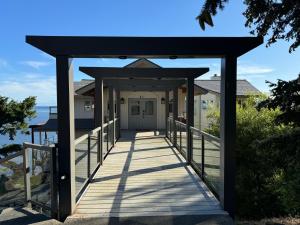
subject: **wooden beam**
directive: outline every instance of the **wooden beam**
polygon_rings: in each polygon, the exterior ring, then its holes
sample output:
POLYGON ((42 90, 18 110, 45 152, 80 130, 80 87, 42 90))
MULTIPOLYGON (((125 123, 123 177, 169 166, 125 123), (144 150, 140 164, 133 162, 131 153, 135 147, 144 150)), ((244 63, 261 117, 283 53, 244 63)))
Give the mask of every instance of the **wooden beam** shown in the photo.
POLYGON ((119 120, 118 125, 119 123, 118 130, 118 138, 120 138, 121 134, 121 113, 120 106, 121 108, 120 99, 120 91, 118 88, 116 91, 116 108, 117 106, 116 116, 119 120))
POLYGON ((193 78, 189 78, 187 81, 187 99, 186 103, 187 115, 187 123, 186 121, 187 127, 187 160, 188 164, 191 164, 192 156, 193 152, 192 147, 192 138, 190 126, 194 126, 194 80, 193 78))
POLYGON ((178 88, 174 88, 173 91, 173 133, 174 131, 173 136, 173 143, 175 147, 177 144, 177 132, 175 122, 175 120, 178 120, 178 88))
POLYGON ((166 136, 167 138, 168 130, 168 125, 169 109, 169 91, 165 91, 165 124, 166 136))
POLYGON ((101 144, 100 145, 98 156, 98 160, 100 163, 101 166, 103 162, 103 124, 104 119, 103 102, 104 102, 103 97, 104 97, 103 90, 103 80, 101 79, 96 78, 95 81, 95 96, 94 109, 94 113, 95 127, 101 127, 100 136, 101 140, 100 141, 101 144))
POLYGON ((67 55, 74 58, 91 58, 95 57, 116 58, 204 58, 220 58, 227 54, 232 54, 239 56, 247 52, 263 43, 263 37, 133 37, 93 36, 95 37, 87 36, 26 36, 26 42, 53 56, 62 55, 67 55))
MULTIPOLYGON (((113 120, 114 121, 115 117, 115 106, 114 102, 115 104, 114 97, 114 88, 111 86, 109 86, 109 121, 113 120)), ((112 134, 113 137, 112 141, 113 139, 112 145, 114 146, 115 135, 115 131, 114 126, 115 128, 115 121, 114 123, 113 121, 113 125, 112 134)))
POLYGON ((188 78, 190 77, 195 78, 200 76, 208 72, 210 68, 147 68, 125 67, 121 67, 123 68, 117 67, 79 67, 80 71, 90 76, 95 77, 106 79, 119 78, 188 78))
POLYGON ((236 89, 237 67, 237 57, 229 55, 222 59, 221 64, 221 93, 220 106, 221 124, 220 128, 221 146, 220 152, 221 166, 220 164, 221 172, 221 178, 220 182, 221 186, 220 197, 221 203, 226 211, 230 214, 230 216, 234 217, 235 207, 235 152, 236 126, 236 89))
POLYGON ((71 61, 67 56, 56 56, 57 100, 57 110, 58 132, 58 147, 59 155, 58 153, 59 176, 60 181, 59 184, 59 211, 60 219, 64 219, 72 213, 75 207, 76 190, 75 189, 75 149, 74 142, 75 138, 74 125, 74 101, 73 78, 73 71, 71 61))

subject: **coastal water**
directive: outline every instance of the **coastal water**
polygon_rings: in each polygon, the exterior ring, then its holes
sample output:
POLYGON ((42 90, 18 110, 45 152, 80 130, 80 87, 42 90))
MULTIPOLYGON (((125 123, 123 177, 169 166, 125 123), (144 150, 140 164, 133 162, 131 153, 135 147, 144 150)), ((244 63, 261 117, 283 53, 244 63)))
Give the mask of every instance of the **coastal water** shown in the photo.
MULTIPOLYGON (((31 135, 22 134, 21 132, 18 132, 14 140, 9 140, 9 136, 8 135, 4 136, 5 135, 0 135, 0 147, 4 145, 13 144, 21 144, 24 142, 31 142, 31 135)), ((30 125, 35 124, 43 123, 47 121, 49 118, 49 107, 47 106, 37 106, 36 109, 36 117, 29 121, 28 122, 30 125)), ((55 133, 49 133, 48 136, 48 138, 55 138, 55 133)), ((39 141, 39 136, 38 132, 35 132, 35 140, 39 141)))

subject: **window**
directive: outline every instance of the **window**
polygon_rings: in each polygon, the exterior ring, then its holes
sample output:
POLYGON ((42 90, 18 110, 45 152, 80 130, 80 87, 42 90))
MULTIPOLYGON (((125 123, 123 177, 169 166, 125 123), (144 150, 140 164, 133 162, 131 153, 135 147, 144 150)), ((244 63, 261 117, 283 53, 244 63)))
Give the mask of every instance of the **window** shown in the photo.
POLYGON ((91 101, 85 101, 84 104, 84 111, 91 111, 93 109, 93 105, 91 101))
POLYGON ((202 100, 202 109, 204 109, 204 110, 208 108, 208 105, 206 100, 202 100))
POLYGON ((173 104, 171 103, 169 103, 169 113, 172 113, 173 111, 173 104))
POLYGON ((146 101, 145 104, 145 108, 144 115, 153 115, 154 113, 154 102, 152 101, 146 101))

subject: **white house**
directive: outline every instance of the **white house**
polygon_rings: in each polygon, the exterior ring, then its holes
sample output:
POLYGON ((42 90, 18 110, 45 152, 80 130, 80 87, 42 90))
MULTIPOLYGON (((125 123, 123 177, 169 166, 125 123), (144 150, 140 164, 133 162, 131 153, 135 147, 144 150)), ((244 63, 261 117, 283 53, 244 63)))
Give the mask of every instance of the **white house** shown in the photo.
MULTIPOLYGON (((121 129, 144 130, 161 130, 165 129, 165 91, 120 91, 120 97, 121 101, 120 112, 121 129)), ((94 125, 93 121, 94 115, 94 99, 95 85, 94 80, 84 80, 74 82, 75 97, 75 125, 77 133, 82 133, 80 131, 91 130, 94 125)), ((195 96, 195 119, 195 127, 202 129, 208 126, 206 117, 209 106, 219 106, 220 98, 220 77, 215 75, 211 80, 195 80, 194 94, 195 96)), ((256 94, 260 93, 257 89, 246 80, 237 80, 237 96, 239 101, 251 94, 256 94)), ((178 116, 180 120, 185 121, 185 108, 186 88, 183 84, 178 90, 178 116)), ((127 65, 126 67, 139 67, 143 68, 156 67, 161 67, 147 59, 139 59, 127 65)), ((44 131, 55 131, 57 128, 56 114, 52 112, 49 120, 39 128, 44 131)), ((106 123, 108 120, 109 105, 108 102, 108 88, 104 86, 104 118, 106 123)), ((172 116, 172 92, 170 92, 170 106, 168 107, 172 116)))

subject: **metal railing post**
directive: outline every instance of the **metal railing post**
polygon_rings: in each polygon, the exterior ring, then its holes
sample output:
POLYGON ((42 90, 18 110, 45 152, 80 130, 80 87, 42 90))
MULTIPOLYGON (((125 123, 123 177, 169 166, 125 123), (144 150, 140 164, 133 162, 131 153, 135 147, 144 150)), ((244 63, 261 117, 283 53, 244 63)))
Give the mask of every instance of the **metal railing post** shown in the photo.
POLYGON ((181 152, 182 150, 182 128, 181 124, 179 124, 180 136, 180 147, 179 148, 181 152))
POLYGON ((31 191, 30 174, 30 167, 28 165, 28 152, 26 147, 24 145, 23 148, 23 167, 24 177, 25 195, 25 199, 26 203, 29 203, 31 200, 31 191))
POLYGON ((51 217, 57 219, 58 217, 58 192, 57 185, 58 179, 57 162, 57 143, 52 149, 50 153, 50 157, 51 169, 50 173, 51 173, 51 194, 51 217))
POLYGON ((201 141, 201 145, 202 143, 201 149, 202 153, 201 162, 201 175, 203 179, 204 177, 204 173, 205 163, 204 165, 205 161, 205 154, 204 156, 205 152, 205 143, 204 136, 202 133, 201 138, 202 136, 201 141))
POLYGON ((90 174, 91 176, 90 170, 90 166, 91 158, 90 154, 91 150, 91 136, 89 133, 88 138, 88 144, 87 153, 88 153, 87 157, 88 155, 87 160, 88 160, 87 175, 88 179, 90 179, 90 174))
POLYGON ((101 164, 100 165, 102 164, 101 155, 101 146, 102 142, 101 133, 100 129, 97 133, 97 162, 101 164))

